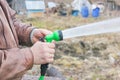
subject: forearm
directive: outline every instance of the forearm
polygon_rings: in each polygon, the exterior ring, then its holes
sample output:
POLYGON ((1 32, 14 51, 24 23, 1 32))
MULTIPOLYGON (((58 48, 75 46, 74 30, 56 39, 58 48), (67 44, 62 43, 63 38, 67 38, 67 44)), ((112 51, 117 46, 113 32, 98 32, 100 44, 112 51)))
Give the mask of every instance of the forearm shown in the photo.
POLYGON ((26 73, 26 70, 30 69, 33 65, 33 56, 31 50, 28 48, 21 49, 15 48, 14 49, 4 50, 0 50, 0 80, 5 80, 9 79, 12 80, 12 78, 16 78, 21 76, 21 74, 22 76, 25 71, 26 73))
POLYGON ((23 23, 17 19, 14 18, 13 20, 16 31, 18 36, 19 42, 20 44, 31 45, 30 34, 34 28, 34 26, 33 28, 31 24, 27 24, 23 23))
POLYGON ((22 23, 21 21, 17 19, 15 15, 16 15, 16 14, 15 10, 11 9, 7 3, 6 1, 4 2, 6 6, 7 7, 10 14, 9 17, 13 20, 10 22, 14 23, 12 25, 15 27, 17 35, 19 39, 19 43, 22 44, 26 45, 30 45, 31 41, 30 43, 30 37, 29 39, 30 35, 29 37, 31 31, 32 31, 33 28, 31 24, 22 23))

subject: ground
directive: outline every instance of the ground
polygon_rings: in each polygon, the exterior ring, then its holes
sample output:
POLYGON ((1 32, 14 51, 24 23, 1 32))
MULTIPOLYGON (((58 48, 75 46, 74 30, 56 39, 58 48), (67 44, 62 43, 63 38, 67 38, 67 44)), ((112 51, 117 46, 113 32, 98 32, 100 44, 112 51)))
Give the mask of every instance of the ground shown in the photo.
MULTIPOLYGON (((70 39, 61 41, 60 42, 56 42, 56 53, 55 60, 52 65, 62 72, 62 73, 66 78, 68 80, 119 80, 120 78, 120 33, 107 33, 109 34, 104 34, 88 36, 81 37, 75 38, 70 39)), ((30 18, 22 17, 21 20, 28 23, 31 23, 39 28, 44 28, 48 29, 52 31, 58 30, 62 30, 73 27, 87 24, 113 18, 115 16, 110 17, 106 16, 101 16, 97 18, 89 17, 90 18, 75 17, 71 16, 67 17, 53 15, 48 17, 44 16, 39 18, 30 18)), ((39 66, 34 66, 32 70, 28 71, 27 75, 39 75, 39 66)))

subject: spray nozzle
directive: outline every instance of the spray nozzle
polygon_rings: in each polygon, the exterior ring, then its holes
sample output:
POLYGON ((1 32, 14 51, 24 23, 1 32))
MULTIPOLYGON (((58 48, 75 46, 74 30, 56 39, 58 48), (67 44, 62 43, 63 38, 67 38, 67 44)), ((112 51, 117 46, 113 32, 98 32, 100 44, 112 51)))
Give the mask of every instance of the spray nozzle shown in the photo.
POLYGON ((45 39, 47 42, 52 42, 53 40, 58 41, 64 40, 63 39, 63 35, 61 30, 60 30, 53 32, 53 33, 46 36, 45 39))

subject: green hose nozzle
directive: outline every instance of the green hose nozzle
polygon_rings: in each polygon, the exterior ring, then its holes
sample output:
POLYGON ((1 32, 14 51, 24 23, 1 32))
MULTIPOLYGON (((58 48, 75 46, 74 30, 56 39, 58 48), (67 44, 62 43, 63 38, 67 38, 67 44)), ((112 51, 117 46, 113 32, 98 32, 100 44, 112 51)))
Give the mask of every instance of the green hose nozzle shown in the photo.
POLYGON ((54 40, 55 41, 59 41, 63 40, 63 35, 61 30, 60 30, 53 32, 53 33, 46 36, 45 39, 47 42, 52 42, 54 40))
MULTIPOLYGON (((54 40, 55 41, 59 41, 63 40, 63 35, 61 30, 60 30, 53 32, 53 33, 46 36, 45 38, 46 42, 52 42, 54 40)), ((41 67, 41 75, 39 79, 40 80, 44 80, 44 76, 48 67, 48 64, 42 64, 41 67)))

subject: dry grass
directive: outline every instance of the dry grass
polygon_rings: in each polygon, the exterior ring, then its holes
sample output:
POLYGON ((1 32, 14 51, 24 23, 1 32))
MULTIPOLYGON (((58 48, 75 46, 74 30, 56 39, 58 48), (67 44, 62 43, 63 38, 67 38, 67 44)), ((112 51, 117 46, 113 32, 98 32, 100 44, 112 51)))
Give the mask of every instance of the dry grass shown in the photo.
POLYGON ((38 27, 39 28, 43 28, 48 29, 53 31, 56 30, 63 30, 64 29, 73 27, 82 25, 90 23, 95 22, 106 19, 102 17, 96 18, 89 17, 89 18, 75 17, 72 16, 66 17, 59 16, 53 15, 49 17, 32 18, 24 18, 26 17, 22 18, 21 17, 22 21, 29 23, 32 23, 33 25, 38 27))

